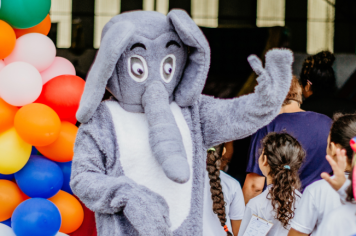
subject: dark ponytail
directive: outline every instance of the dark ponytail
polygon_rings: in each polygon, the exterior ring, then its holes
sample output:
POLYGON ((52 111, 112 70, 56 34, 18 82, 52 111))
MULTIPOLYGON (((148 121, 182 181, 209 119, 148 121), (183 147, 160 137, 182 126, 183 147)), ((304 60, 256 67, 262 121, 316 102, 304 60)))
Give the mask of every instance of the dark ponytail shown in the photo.
MULTIPOLYGON (((225 202, 221 184, 220 175, 220 171, 218 167, 219 161, 221 161, 223 150, 224 145, 222 144, 208 150, 207 159, 207 169, 210 181, 210 187, 211 195, 213 202, 213 211, 218 217, 220 221, 221 225, 225 229, 227 229, 226 222, 225 202)), ((227 230, 227 236, 232 236, 232 234, 227 230)))
POLYGON ((300 76, 301 81, 304 88, 310 81, 313 94, 334 94, 336 90, 336 80, 334 71, 332 67, 335 60, 335 55, 328 51, 323 51, 311 56, 306 58, 303 64, 302 69, 300 76))
POLYGON ((332 142, 339 145, 344 149, 346 150, 347 160, 348 163, 351 167, 351 164, 353 156, 353 151, 350 145, 350 140, 354 137, 356 136, 356 114, 349 114, 335 113, 333 119, 334 121, 331 127, 330 132, 330 143, 332 142))
POLYGON ((268 173, 272 178, 272 186, 268 194, 268 197, 272 202, 273 209, 276 213, 275 218, 281 222, 284 228, 287 228, 290 220, 294 217, 295 205, 295 199, 296 195, 294 191, 300 189, 300 182, 298 172, 305 156, 305 152, 299 142, 292 136, 286 133, 270 133, 262 140, 263 155, 266 156, 268 164, 270 167, 270 172, 268 173))

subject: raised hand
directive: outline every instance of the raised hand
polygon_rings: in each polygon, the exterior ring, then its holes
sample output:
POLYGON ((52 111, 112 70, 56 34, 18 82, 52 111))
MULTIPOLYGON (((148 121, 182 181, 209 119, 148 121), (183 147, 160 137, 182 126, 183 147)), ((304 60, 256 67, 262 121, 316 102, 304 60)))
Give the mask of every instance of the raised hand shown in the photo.
POLYGON ((328 173, 324 172, 320 176, 329 183, 334 190, 338 191, 343 185, 346 181, 345 173, 344 172, 346 168, 347 164, 347 160, 346 151, 347 150, 343 149, 342 150, 338 148, 336 152, 337 163, 331 156, 327 155, 326 158, 333 170, 334 175, 333 179, 328 173))

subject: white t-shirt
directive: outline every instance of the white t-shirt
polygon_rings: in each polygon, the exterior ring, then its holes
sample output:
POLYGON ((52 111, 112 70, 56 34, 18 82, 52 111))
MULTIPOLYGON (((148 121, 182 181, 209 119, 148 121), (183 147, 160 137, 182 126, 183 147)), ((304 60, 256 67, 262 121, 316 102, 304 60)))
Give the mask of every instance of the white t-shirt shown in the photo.
MULTIPOLYGON (((279 220, 275 219, 275 214, 276 214, 273 210, 272 201, 266 198, 268 194, 272 185, 268 185, 266 189, 259 195, 251 199, 248 203, 246 207, 245 214, 241 224, 238 236, 242 236, 245 232, 248 225, 253 214, 262 218, 274 224, 271 229, 266 236, 287 236, 290 228, 288 225, 286 230, 282 224, 279 220)), ((296 195, 295 204, 294 206, 297 208, 301 198, 301 193, 297 190, 295 190, 296 195)))
POLYGON ((341 206, 340 196, 329 184, 329 183, 322 179, 315 182, 308 186, 303 193, 303 195, 298 208, 296 210, 294 218, 291 221, 291 227, 296 230, 300 232, 305 234, 309 234, 313 233, 313 235, 317 233, 320 225, 324 216, 330 212, 337 207, 341 206))
POLYGON ((333 210, 329 213, 325 217, 320 225, 319 229, 316 234, 313 234, 313 236, 323 236, 327 235, 334 236, 351 236, 356 234, 356 204, 354 203, 346 202, 345 205, 340 206, 333 210))
MULTIPOLYGON (((226 224, 230 232, 232 233, 231 220, 242 220, 244 214, 245 208, 245 204, 243 195, 241 187, 238 181, 233 178, 222 171, 220 171, 220 176, 224 200, 226 203, 225 207, 226 217, 226 224)), ((203 224, 203 236, 226 236, 226 233, 220 222, 218 217, 213 211, 213 202, 211 196, 209 178, 207 172, 205 175, 204 193, 203 224)))

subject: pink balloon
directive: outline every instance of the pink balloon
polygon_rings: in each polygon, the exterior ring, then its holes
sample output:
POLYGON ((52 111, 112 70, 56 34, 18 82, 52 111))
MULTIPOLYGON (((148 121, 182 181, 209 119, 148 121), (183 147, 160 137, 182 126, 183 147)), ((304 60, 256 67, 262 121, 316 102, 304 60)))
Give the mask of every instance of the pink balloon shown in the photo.
POLYGON ((54 61, 51 66, 47 69, 45 71, 41 72, 43 83, 44 84, 53 78, 62 75, 76 75, 76 72, 74 67, 70 61, 64 58, 60 57, 56 57, 54 61))
POLYGON ((2 60, 0 60, 0 71, 6 66, 5 62, 2 60))
POLYGON ((17 106, 23 106, 30 103, 34 102, 38 98, 41 93, 42 89, 42 79, 40 74, 36 68, 30 64, 25 62, 15 62, 8 65, 0 71, 0 94, 3 100, 12 105, 17 106))
POLYGON ((40 72, 46 70, 53 62, 55 58, 56 54, 56 49, 54 44, 51 39, 46 36, 42 34, 36 33, 31 33, 22 36, 17 39, 15 47, 11 54, 6 58, 4 60, 7 65, 13 62, 17 62, 19 61, 26 62, 32 65, 40 72))

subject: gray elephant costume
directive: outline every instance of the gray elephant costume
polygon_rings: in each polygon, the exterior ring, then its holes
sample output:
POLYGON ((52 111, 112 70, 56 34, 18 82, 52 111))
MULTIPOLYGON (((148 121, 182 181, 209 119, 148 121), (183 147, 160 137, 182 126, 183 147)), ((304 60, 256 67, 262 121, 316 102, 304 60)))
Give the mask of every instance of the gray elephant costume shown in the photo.
POLYGON ((103 29, 102 42, 95 61, 90 71, 77 115, 77 119, 83 123, 79 129, 75 146, 71 180, 71 188, 87 207, 95 212, 98 234, 102 236, 133 235, 202 235, 204 177, 206 166, 206 150, 213 145, 246 137, 267 124, 277 115, 289 89, 292 77, 291 66, 293 59, 292 53, 288 50, 273 50, 267 53, 265 69, 256 55, 248 57, 249 63, 259 76, 255 93, 235 99, 216 99, 212 97, 201 95, 209 69, 210 59, 210 49, 207 41, 200 29, 184 11, 174 9, 166 16, 156 12, 135 11, 115 16, 103 29), (101 102, 105 88, 113 95, 112 99, 101 102))

